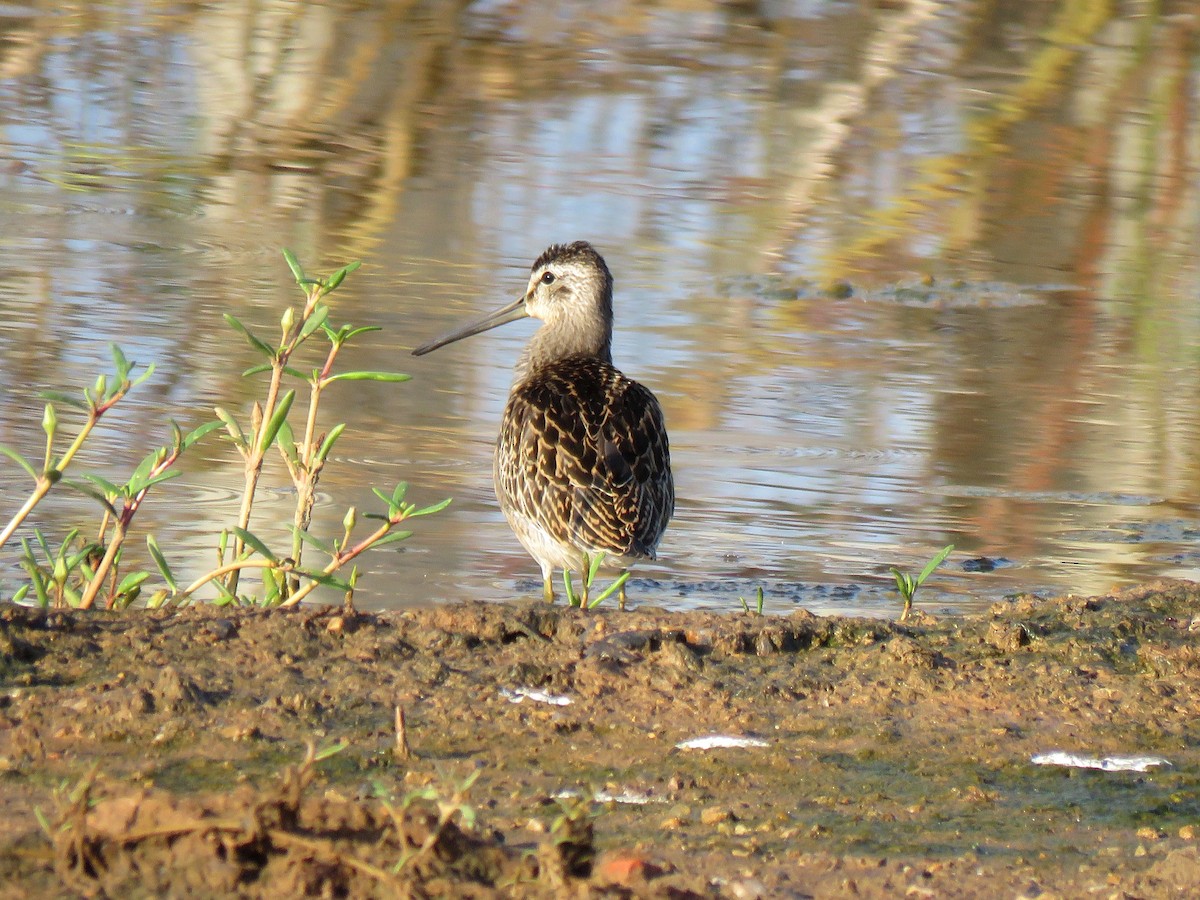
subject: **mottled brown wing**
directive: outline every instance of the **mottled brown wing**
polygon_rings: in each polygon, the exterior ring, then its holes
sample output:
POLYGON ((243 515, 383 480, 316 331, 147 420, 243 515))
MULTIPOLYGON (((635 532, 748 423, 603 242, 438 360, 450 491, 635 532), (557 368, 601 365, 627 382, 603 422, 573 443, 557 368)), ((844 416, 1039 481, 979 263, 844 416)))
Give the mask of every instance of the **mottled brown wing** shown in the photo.
POLYGON ((674 487, 670 468, 669 445, 661 408, 652 393, 608 364, 593 359, 572 357, 544 367, 515 387, 506 408, 497 451, 497 487, 505 501, 558 540, 581 549, 633 557, 652 557, 674 509, 674 487))

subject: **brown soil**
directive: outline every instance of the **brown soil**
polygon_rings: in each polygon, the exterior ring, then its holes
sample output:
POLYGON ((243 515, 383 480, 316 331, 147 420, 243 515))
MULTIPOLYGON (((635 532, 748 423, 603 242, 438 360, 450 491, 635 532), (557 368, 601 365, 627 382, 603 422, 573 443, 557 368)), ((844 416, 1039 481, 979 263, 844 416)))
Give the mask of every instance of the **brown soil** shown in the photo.
POLYGON ((9 606, 0 617, 0 896, 298 896, 997 897, 1180 897, 1200 895, 1200 587, 1164 581, 1104 598, 1016 599, 979 616, 893 622, 796 614, 785 617, 639 611, 586 613, 531 604, 456 605, 381 615, 348 615, 339 610, 243 611, 197 608, 174 614, 41 612, 9 606), (1173 765, 1135 773, 1034 766, 1032 754, 1055 750, 1165 756, 1173 765), (680 751, 677 742, 708 733, 758 737, 764 747, 680 751), (510 702, 503 689, 536 688, 572 703, 510 702), (407 757, 397 736, 397 708, 405 712, 407 757))

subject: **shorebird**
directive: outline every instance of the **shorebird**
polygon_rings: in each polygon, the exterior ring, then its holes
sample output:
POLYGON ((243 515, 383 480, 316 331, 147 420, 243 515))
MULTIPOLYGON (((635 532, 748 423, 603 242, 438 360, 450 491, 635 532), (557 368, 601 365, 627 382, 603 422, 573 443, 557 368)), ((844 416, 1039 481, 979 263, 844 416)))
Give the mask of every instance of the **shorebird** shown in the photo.
MULTIPOLYGON (((583 582, 582 603, 586 609, 589 566, 603 554, 603 567, 625 571, 638 559, 652 559, 674 509, 674 486, 670 465, 668 437, 660 404, 649 389, 623 375, 611 362, 613 278, 604 260, 588 242, 549 246, 532 265, 526 293, 512 303, 412 351, 418 355, 527 316, 542 320, 517 362, 494 454, 493 479, 499 504, 517 538, 541 568, 545 600, 554 602, 553 570, 579 573, 583 582)), ((622 582, 619 605, 624 608, 626 597, 622 582)))

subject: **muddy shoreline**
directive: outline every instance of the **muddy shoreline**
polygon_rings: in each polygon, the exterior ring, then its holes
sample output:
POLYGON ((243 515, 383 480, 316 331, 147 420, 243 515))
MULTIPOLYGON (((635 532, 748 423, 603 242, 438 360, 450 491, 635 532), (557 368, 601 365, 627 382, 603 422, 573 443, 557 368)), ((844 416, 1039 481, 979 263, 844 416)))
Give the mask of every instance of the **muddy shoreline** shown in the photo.
POLYGON ((1186 897, 1200 890, 1200 586, 1164 580, 1104 597, 1020 598, 980 615, 893 621, 794 614, 786 617, 637 610, 584 613, 532 603, 454 605, 386 614, 349 615, 335 608, 264 612, 196 608, 174 614, 49 612, 0 607, 0 896, 52 896, 446 896, 986 897, 1009 896, 1186 897), (1171 762, 1143 772, 1111 772, 1031 764, 1033 755, 1050 751, 1159 756, 1171 762), (683 750, 678 743, 711 733, 749 739, 758 746, 683 750), (310 745, 318 752, 345 745, 327 758, 304 762, 310 745), (397 735, 396 708, 404 711, 406 756, 397 735))

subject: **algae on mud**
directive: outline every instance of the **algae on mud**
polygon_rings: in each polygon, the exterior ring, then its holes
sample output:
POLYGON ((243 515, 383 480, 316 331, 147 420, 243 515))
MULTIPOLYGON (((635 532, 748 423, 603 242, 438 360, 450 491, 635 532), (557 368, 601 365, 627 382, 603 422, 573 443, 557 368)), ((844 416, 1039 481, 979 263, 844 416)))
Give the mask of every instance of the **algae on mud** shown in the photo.
MULTIPOLYGON (((1046 891, 1069 895, 1172 897, 1200 890, 1200 744, 1194 723, 1200 719, 1200 588, 1185 582, 1158 582, 1106 597, 1021 598, 978 616, 915 619, 906 623, 797 614, 784 617, 638 611, 589 613, 528 603, 455 605, 380 615, 349 615, 333 608, 271 611, 194 608, 172 614, 45 612, 9 606, 0 614, 0 881, 4 895, 170 890, 183 893, 201 870, 247 897, 271 893, 285 867, 296 886, 318 884, 356 896, 393 892, 553 895, 570 886, 644 896, 837 895, 890 896, 910 890, 948 897, 1046 891), (477 830, 453 820, 437 865, 387 875, 405 853, 377 796, 433 795, 443 800, 477 771, 466 801, 478 815, 477 830), (1035 767, 1032 755, 1054 749, 1163 755, 1173 766, 1142 774, 1035 767), (679 751, 676 742, 713 731, 765 738, 767 748, 679 751), (304 797, 287 789, 308 744, 347 741, 347 750, 312 767, 304 797), (570 706, 511 702, 501 692, 519 686, 571 697, 570 706), (564 795, 613 797, 577 807, 570 839, 562 841, 564 795), (406 710, 411 760, 395 754, 395 707, 406 710), (82 811, 60 792, 85 782, 98 806, 82 811), (338 807, 324 832, 305 811, 305 803, 338 807), (89 865, 78 866, 89 815, 105 827, 88 838, 89 865), (206 817, 247 827, 238 833, 197 824, 206 817), (48 820, 57 840, 43 836, 34 808, 48 820), (615 857, 645 861, 641 866, 607 865, 615 857), (359 821, 351 836, 336 823, 359 821)), ((426 822, 438 809, 422 801, 411 809, 426 822)))

